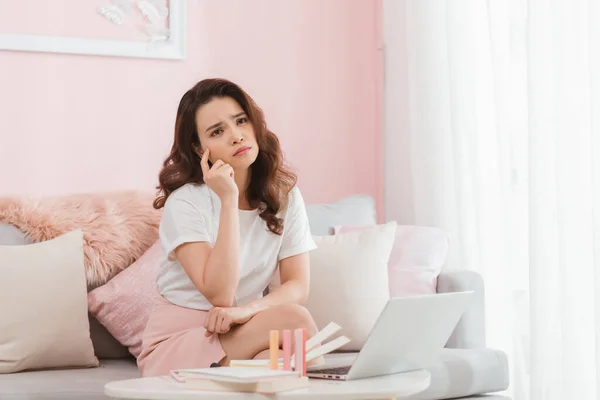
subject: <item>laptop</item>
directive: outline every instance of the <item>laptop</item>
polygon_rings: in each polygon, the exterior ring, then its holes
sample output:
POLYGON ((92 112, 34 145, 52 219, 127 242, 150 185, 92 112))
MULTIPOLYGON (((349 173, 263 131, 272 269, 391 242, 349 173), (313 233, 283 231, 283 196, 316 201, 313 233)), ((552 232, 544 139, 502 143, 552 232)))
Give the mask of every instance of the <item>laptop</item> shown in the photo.
POLYGON ((324 365, 307 367, 307 377, 314 378, 341 380, 354 380, 411 371, 426 368, 436 360, 468 305, 473 291, 390 298, 380 314, 361 350, 351 362, 347 358, 341 361, 330 360, 324 365))

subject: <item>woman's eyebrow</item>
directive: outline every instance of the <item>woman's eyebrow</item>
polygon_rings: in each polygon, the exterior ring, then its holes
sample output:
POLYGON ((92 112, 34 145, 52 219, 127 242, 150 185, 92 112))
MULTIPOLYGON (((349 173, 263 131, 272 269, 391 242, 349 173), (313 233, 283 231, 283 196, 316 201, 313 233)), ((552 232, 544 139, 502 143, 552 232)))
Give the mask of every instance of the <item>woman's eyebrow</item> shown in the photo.
POLYGON ((212 129, 220 126, 223 124, 223 121, 216 123, 210 126, 206 129, 206 133, 207 132, 212 129))
MULTIPOLYGON (((220 126, 225 122, 221 121, 209 126, 206 130, 207 133, 210 130, 220 126)), ((231 116, 231 119, 234 119, 246 114, 247 113, 243 111, 239 113, 231 116)))

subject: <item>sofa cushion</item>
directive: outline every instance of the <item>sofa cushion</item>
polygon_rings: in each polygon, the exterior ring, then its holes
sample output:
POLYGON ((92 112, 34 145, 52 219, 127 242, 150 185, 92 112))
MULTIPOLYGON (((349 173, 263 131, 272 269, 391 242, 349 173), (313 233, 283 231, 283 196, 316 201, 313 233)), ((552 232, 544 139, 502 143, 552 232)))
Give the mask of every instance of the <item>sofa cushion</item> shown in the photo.
POLYGON ((87 309, 86 288, 83 254, 83 236, 81 231, 74 231, 48 241, 24 246, 0 246, 0 301, 2 318, 0 320, 0 373, 12 373, 25 370, 52 368, 77 367, 94 367, 98 365, 91 342, 87 309))
POLYGON ((104 285, 91 291, 88 295, 88 307, 92 315, 103 325, 114 338, 127 347, 133 356, 138 357, 141 352, 142 342, 142 336, 153 306, 159 294, 156 285, 156 277, 163 254, 163 250, 158 241, 130 266, 104 285))
POLYGON ((320 236, 325 235, 329 235, 333 233, 333 227, 337 225, 373 225, 377 223, 375 202, 373 198, 367 195, 352 195, 330 203, 316 204, 307 204, 306 209, 310 227, 312 234, 320 236))
MULTIPOLYGON (((128 357, 130 356, 128 349, 122 345, 113 337, 110 334, 105 327, 100 324, 92 315, 88 315, 90 327, 90 336, 93 344, 94 352, 97 358, 110 359, 128 357)), ((12 225, 0 222, 0 246, 5 245, 24 245, 31 244, 34 242, 17 228, 12 225)))
MULTIPOLYGON (((435 227, 407 225, 398 225, 394 243, 388 264, 389 290, 392 297, 433 294, 437 293, 437 280, 446 259, 449 245, 449 237, 443 230, 435 227)), ((337 226, 333 228, 335 234, 366 228, 365 226, 337 226)))
POLYGON ((344 334, 352 341, 342 347, 342 350, 353 351, 361 349, 376 321, 389 299, 387 264, 395 236, 396 222, 389 223, 358 231, 335 235, 313 236, 318 248, 310 252, 310 291, 305 307, 309 310, 319 329, 323 329, 329 322, 334 322, 342 327, 344 334))
POLYGON ((117 380, 139 378, 139 374, 134 358, 117 360, 101 360, 98 368, 86 369, 52 370, 25 372, 0 376, 0 399, 5 400, 106 400, 104 393, 104 385, 111 381, 117 380))

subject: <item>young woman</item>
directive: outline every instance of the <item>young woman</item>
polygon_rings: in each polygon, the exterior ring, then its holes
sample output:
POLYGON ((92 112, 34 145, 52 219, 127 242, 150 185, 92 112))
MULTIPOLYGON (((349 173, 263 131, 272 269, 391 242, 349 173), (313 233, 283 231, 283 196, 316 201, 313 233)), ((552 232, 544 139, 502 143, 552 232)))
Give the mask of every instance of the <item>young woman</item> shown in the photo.
POLYGON ((157 286, 161 295, 155 304, 144 333, 142 352, 137 361, 143 376, 167 375, 171 369, 208 367, 215 364, 226 365, 233 359, 268 358, 269 330, 304 328, 309 338, 318 331, 310 313, 300 305, 306 300, 309 290, 309 251, 316 247, 312 239, 302 196, 296 185, 296 176, 285 167, 278 139, 267 127, 262 111, 242 89, 233 83, 222 79, 208 79, 199 82, 183 96, 178 107, 175 128, 174 143, 159 175, 160 196, 155 200, 154 208, 164 208, 159 230, 160 240, 166 256, 157 275, 157 286), (281 285, 263 297, 263 293, 278 271, 281 285))

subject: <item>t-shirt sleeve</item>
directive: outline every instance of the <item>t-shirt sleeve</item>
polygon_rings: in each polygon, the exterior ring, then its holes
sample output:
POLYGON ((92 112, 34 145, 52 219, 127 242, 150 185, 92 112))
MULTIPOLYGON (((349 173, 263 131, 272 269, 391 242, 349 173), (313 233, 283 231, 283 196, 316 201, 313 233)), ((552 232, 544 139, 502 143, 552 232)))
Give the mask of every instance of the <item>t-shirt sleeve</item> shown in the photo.
POLYGON ((312 237, 304 201, 299 189, 296 186, 290 193, 289 203, 287 213, 284 221, 284 225, 282 243, 278 256, 278 261, 287 258, 313 250, 317 247, 312 237))
POLYGON ((176 259, 174 251, 181 245, 185 243, 198 242, 210 242, 210 235, 208 231, 208 223, 206 213, 201 211, 196 205, 187 199, 179 198, 171 198, 167 203, 164 208, 159 230, 160 234, 160 239, 165 253, 171 261, 176 259))

